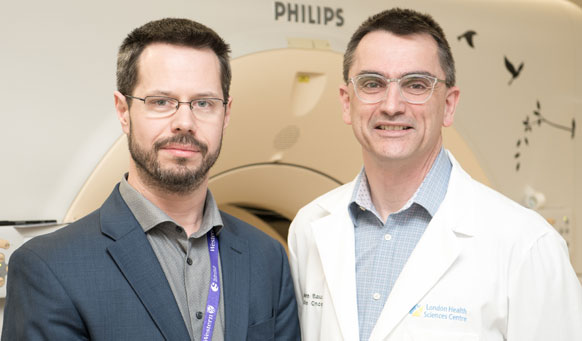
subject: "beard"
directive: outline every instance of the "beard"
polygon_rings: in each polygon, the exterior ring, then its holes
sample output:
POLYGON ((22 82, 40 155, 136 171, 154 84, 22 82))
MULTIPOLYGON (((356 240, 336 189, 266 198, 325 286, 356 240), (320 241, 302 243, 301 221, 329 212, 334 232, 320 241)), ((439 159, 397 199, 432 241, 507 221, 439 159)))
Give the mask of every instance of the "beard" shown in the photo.
POLYGON ((185 194, 196 190, 206 178, 209 171, 218 158, 220 152, 222 141, 222 135, 220 136, 219 145, 215 152, 209 154, 207 145, 199 141, 193 136, 189 134, 183 134, 175 135, 171 137, 156 141, 151 149, 147 150, 141 146, 134 138, 132 125, 130 125, 130 131, 128 135, 128 145, 130 154, 136 165, 137 170, 145 184, 170 193, 185 194), (185 158, 178 157, 173 160, 175 166, 162 167, 158 159, 158 150, 171 143, 176 143, 189 146, 194 146, 199 150, 202 157, 200 165, 194 168, 189 168, 187 164, 189 160, 185 158))

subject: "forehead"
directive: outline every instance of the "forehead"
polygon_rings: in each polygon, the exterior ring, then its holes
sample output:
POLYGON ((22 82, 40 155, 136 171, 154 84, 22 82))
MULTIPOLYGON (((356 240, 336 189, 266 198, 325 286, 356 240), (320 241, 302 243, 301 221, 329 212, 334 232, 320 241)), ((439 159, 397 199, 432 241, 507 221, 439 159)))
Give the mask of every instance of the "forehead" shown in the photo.
POLYGON ((159 42, 161 43, 151 43, 144 48, 139 58, 139 64, 147 63, 166 62, 170 64, 177 62, 177 61, 192 64, 208 62, 214 62, 218 63, 218 58, 214 52, 209 48, 195 48, 193 47, 159 42))
POLYGON ((428 72, 439 77, 443 77, 444 73, 440 65, 438 54, 438 47, 436 41, 428 34, 414 34, 402 36, 385 31, 373 31, 364 36, 356 48, 354 56, 354 61, 350 69, 350 77, 365 72, 376 72, 382 74, 387 77, 398 77, 404 74, 412 72, 428 72))
POLYGON ((190 84, 194 86, 198 84, 203 84, 220 86, 220 64, 217 56, 211 49, 207 48, 197 49, 197 48, 161 43, 155 43, 147 46, 143 51, 138 60, 138 86, 149 86, 151 85, 162 88, 190 84))

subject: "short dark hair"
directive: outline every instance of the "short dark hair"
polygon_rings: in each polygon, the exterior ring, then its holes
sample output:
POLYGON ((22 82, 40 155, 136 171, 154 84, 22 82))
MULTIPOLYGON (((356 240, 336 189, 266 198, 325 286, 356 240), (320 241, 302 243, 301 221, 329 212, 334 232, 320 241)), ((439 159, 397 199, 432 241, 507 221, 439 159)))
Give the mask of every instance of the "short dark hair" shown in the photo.
POLYGON ((231 80, 232 76, 229 58, 230 47, 215 31, 199 23, 188 19, 170 18, 163 19, 149 22, 142 26, 133 30, 124 40, 119 49, 117 63, 117 90, 125 95, 131 95, 138 81, 138 63, 140 55, 147 46, 154 43, 164 43, 195 48, 197 49, 210 48, 217 56, 220 64, 221 82, 224 99, 228 99, 231 80))
POLYGON ((455 70, 454 61, 449 44, 441 27, 430 15, 420 13, 416 11, 408 9, 393 8, 379 13, 370 17, 358 28, 349 41, 344 57, 343 68, 343 76, 346 83, 348 82, 349 69, 353 63, 356 48, 363 37, 370 32, 383 30, 401 36, 422 33, 430 34, 437 42, 439 61, 441 66, 446 76, 446 85, 450 87, 455 85, 455 70))

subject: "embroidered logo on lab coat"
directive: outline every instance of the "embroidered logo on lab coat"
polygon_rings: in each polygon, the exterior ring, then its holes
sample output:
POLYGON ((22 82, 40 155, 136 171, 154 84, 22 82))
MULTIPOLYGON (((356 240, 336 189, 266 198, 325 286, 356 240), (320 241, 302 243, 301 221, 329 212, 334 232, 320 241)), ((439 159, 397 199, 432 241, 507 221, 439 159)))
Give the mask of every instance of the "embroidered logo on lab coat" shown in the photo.
POLYGON ((416 317, 421 317, 424 309, 424 307, 418 304, 417 304, 410 310, 409 314, 416 317))

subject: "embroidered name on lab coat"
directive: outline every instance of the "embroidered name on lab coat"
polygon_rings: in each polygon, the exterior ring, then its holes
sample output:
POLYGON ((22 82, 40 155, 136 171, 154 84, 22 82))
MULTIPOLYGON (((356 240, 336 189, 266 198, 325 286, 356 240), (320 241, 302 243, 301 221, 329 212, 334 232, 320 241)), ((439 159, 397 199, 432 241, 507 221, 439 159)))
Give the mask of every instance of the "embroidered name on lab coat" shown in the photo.
POLYGON ((434 319, 447 320, 461 322, 467 322, 468 313, 465 307, 442 305, 422 304, 417 304, 410 310, 409 315, 416 317, 434 319))
POLYGON ((304 292, 302 299, 302 304, 306 306, 318 307, 322 307, 323 305, 323 295, 312 293, 313 294, 305 293, 304 292))

